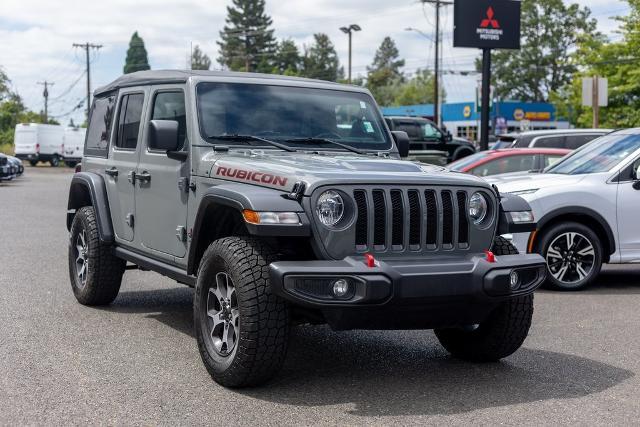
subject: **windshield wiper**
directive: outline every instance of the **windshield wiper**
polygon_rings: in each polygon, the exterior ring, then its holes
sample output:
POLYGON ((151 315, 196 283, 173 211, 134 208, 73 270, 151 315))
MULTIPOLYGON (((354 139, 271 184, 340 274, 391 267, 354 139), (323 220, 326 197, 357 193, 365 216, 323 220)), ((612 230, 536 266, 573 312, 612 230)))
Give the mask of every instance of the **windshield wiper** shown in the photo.
POLYGON ((284 144, 283 144, 263 138, 252 135, 229 134, 224 134, 222 135, 216 135, 208 136, 207 139, 238 142, 249 142, 253 141, 260 142, 276 147, 289 152, 295 152, 296 150, 284 144))
POLYGON ((329 139, 325 138, 307 137, 302 138, 297 138, 285 139, 286 142, 307 144, 328 143, 342 148, 349 151, 362 155, 367 153, 364 151, 348 145, 329 139))

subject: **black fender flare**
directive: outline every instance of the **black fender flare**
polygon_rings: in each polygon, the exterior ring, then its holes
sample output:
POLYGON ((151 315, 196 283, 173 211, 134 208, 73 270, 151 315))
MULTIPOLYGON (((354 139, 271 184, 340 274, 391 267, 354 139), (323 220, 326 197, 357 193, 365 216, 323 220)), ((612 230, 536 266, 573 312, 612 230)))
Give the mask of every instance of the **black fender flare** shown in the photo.
POLYGON ((242 211, 246 209, 261 212, 267 211, 280 212, 297 212, 301 221, 299 225, 264 224, 260 225, 244 223, 250 235, 266 237, 303 237, 312 235, 309 221, 299 201, 283 197, 286 193, 273 189, 251 185, 235 184, 224 184, 211 187, 205 191, 200 200, 193 226, 189 233, 192 238, 189 248, 187 267, 188 274, 195 274, 195 269, 198 246, 198 237, 205 222, 206 213, 211 207, 220 206, 229 207, 236 210, 242 215, 242 211))
POLYGON ((541 229, 556 218, 560 216, 569 214, 585 216, 597 222, 604 231, 609 244, 609 255, 613 254, 616 250, 616 241, 614 233, 606 220, 597 212, 589 208, 581 206, 570 206, 556 209, 547 213, 541 218, 538 221, 538 229, 541 229))
POLYGON ((80 172, 74 174, 70 186, 68 204, 67 217, 66 221, 69 232, 77 209, 90 205, 94 207, 96 218, 100 241, 104 243, 113 243, 114 239, 114 235, 106 189, 104 180, 100 175, 90 172, 80 172), (88 193, 89 200, 85 199, 88 193))

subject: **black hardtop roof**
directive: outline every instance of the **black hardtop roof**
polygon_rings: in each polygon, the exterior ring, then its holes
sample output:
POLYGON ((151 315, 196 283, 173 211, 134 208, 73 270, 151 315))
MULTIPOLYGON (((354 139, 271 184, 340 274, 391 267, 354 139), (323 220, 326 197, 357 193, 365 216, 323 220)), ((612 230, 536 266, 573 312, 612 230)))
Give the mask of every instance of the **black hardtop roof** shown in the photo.
POLYGON ((220 71, 186 70, 146 70, 123 75, 112 82, 95 90, 95 95, 98 95, 114 91, 120 88, 156 84, 184 83, 191 77, 239 77, 253 79, 266 79, 312 83, 319 83, 325 85, 332 85, 344 87, 344 85, 327 81, 296 77, 268 74, 242 72, 220 71))

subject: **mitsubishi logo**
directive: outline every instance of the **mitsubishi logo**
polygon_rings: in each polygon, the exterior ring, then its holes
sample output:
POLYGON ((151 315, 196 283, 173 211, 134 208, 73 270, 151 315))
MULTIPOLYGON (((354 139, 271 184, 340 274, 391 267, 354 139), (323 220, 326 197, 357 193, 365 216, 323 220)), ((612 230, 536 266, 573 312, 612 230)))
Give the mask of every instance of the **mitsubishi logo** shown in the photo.
POLYGON ((495 18, 494 20, 494 12, 492 7, 490 6, 487 10, 486 15, 487 17, 481 21, 480 27, 483 28, 487 28, 490 26, 495 29, 496 29, 500 28, 499 23, 495 18))

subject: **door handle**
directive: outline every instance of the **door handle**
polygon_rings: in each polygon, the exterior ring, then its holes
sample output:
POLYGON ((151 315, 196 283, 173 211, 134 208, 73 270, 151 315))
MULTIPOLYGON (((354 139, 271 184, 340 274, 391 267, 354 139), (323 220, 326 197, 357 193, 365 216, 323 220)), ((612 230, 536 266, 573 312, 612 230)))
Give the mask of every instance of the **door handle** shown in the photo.
POLYGON ((150 182, 151 178, 151 176, 147 171, 143 171, 143 172, 139 174, 135 174, 136 181, 137 180, 141 182, 146 182, 146 183, 150 182))
POLYGON ((113 168, 107 169, 106 168, 105 173, 110 176, 113 177, 117 177, 118 175, 118 169, 115 167, 111 167, 113 168))

